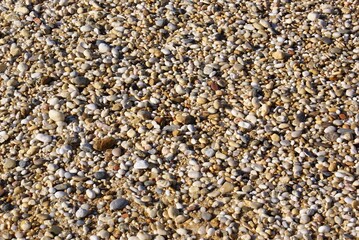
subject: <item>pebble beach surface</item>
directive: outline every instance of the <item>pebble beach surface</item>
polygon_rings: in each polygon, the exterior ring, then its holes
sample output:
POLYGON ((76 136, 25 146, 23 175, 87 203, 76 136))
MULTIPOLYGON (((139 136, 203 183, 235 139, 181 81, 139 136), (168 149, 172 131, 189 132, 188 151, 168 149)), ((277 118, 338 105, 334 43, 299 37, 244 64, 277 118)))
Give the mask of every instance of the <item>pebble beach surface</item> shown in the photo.
POLYGON ((359 239, 359 153, 359 43, 358 2, 353 0, 324 1, 312 0, 237 1, 143 0, 27 0, 21 1, 1 0, 0 8, 0 239, 91 239, 155 240, 170 239, 241 239, 245 240, 290 239, 359 239))

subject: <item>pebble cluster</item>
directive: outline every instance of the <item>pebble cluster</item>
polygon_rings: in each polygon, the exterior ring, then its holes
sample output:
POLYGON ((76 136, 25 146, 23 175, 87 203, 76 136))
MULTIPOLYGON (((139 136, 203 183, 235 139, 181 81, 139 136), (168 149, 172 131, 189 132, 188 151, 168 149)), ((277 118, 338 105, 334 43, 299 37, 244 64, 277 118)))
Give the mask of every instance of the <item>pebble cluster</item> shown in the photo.
POLYGON ((355 0, 276 0, 272 1, 198 0, 50 0, 2 0, 0 8, 0 239, 126 239, 130 240, 195 239, 307 239, 359 239, 359 77, 359 9, 355 0))

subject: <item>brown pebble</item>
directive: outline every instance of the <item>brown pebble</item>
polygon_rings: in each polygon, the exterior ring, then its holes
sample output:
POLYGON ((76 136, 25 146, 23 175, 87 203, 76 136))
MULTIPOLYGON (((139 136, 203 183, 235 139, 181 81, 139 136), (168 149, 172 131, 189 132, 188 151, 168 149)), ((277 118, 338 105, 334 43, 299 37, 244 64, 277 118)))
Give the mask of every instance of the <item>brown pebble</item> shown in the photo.
POLYGON ((112 149, 115 145, 117 140, 112 137, 105 137, 107 138, 99 139, 95 140, 93 146, 95 150, 100 151, 104 151, 108 149, 112 149))

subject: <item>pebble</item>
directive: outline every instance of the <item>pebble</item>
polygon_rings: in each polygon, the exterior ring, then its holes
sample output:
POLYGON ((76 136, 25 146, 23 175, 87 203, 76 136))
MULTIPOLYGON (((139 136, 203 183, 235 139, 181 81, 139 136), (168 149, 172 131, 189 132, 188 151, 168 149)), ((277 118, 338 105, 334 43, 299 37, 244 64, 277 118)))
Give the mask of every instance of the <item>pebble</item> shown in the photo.
POLYGON ((50 110, 49 113, 49 118, 56 122, 62 122, 66 119, 65 118, 64 114, 58 111, 54 110, 50 110))
POLYGON ((359 206, 355 193, 359 186, 358 173, 359 113, 357 64, 358 60, 357 33, 359 29, 354 5, 342 0, 329 4, 317 1, 300 4, 296 1, 253 1, 249 3, 229 1, 156 1, 31 1, 1 1, 0 64, 0 239, 158 239, 290 239, 309 239, 315 237, 332 239, 357 238, 358 223, 355 214, 359 206))
POLYGON ((86 192, 86 196, 91 199, 94 199, 96 197, 96 193, 92 190, 91 189, 87 189, 86 192))
POLYGON ((283 60, 285 58, 285 54, 281 51, 274 51, 272 55, 274 59, 279 60, 283 60))
POLYGON ((311 12, 307 15, 307 19, 311 21, 314 21, 318 19, 319 18, 319 14, 315 12, 311 12))
POLYGON ((251 124, 243 121, 242 121, 238 123, 238 126, 245 129, 250 129, 251 128, 251 124))
POLYGON ((84 217, 88 216, 89 212, 88 210, 80 207, 76 212, 76 214, 75 212, 76 218, 86 218, 84 217))
POLYGON ((320 226, 318 229, 318 232, 321 233, 326 233, 330 232, 330 227, 326 225, 322 225, 324 226, 320 226))
POLYGON ((121 210, 126 207, 129 203, 126 199, 122 198, 117 198, 119 199, 113 200, 110 204, 110 208, 112 211, 121 210))
POLYGON ((99 52, 102 53, 106 53, 110 52, 111 49, 110 46, 105 43, 100 43, 98 46, 99 52))
POLYGON ((16 161, 11 159, 6 159, 4 163, 4 168, 7 169, 11 169, 16 167, 16 161))
POLYGON ((35 138, 36 139, 39 141, 43 142, 44 143, 50 143, 52 141, 52 137, 49 135, 40 133, 36 135, 35 138))
POLYGON ((106 179, 108 175, 107 172, 103 171, 97 171, 99 172, 95 172, 94 177, 95 175, 95 178, 99 180, 106 179))
POLYGON ((178 208, 177 210, 175 207, 171 206, 170 208, 169 206, 167 213, 168 211, 168 215, 171 219, 175 219, 179 214, 178 208))
POLYGON ((139 170, 143 169, 147 169, 149 166, 148 162, 144 160, 139 160, 137 161, 136 161, 134 165, 134 169, 139 169, 139 170))
POLYGON ((26 15, 30 12, 29 11, 26 7, 19 5, 21 6, 19 6, 15 8, 15 12, 16 12, 22 15, 26 15))
POLYGON ((222 194, 226 194, 232 192, 234 188, 233 184, 228 182, 226 182, 220 187, 220 191, 222 194))
POLYGON ((18 64, 17 68, 20 72, 24 72, 28 70, 28 67, 26 63, 22 62, 18 64))
POLYGON ((215 154, 215 151, 211 148, 207 148, 209 149, 205 149, 204 152, 205 155, 210 158, 211 156, 212 158, 215 154))

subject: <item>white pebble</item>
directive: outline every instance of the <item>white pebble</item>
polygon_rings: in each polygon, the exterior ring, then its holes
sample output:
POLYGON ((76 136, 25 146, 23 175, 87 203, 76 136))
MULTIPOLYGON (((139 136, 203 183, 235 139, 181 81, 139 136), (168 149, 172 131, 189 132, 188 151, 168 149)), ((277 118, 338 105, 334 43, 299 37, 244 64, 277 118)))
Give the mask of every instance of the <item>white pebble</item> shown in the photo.
POLYGON ((328 233, 330 231, 330 227, 327 225, 322 225, 324 226, 320 226, 318 229, 319 233, 328 233))
POLYGON ((38 133, 35 137, 35 139, 44 143, 48 143, 52 141, 52 137, 50 135, 44 134, 39 133, 39 135, 38 133))
POLYGON ((309 13, 307 17, 309 19, 307 20, 313 21, 317 20, 319 18, 319 14, 314 12, 310 12, 312 13, 309 13))
POLYGON ((56 122, 63 121, 64 121, 65 117, 64 114, 58 111, 54 110, 50 110, 49 113, 49 118, 56 122))
POLYGON ((110 52, 110 48, 111 50, 110 46, 104 43, 100 43, 98 47, 100 53, 105 53, 110 52))
POLYGON ((148 161, 143 160, 139 160, 134 164, 134 168, 137 169, 147 169, 149 166, 150 165, 146 162, 148 161))

